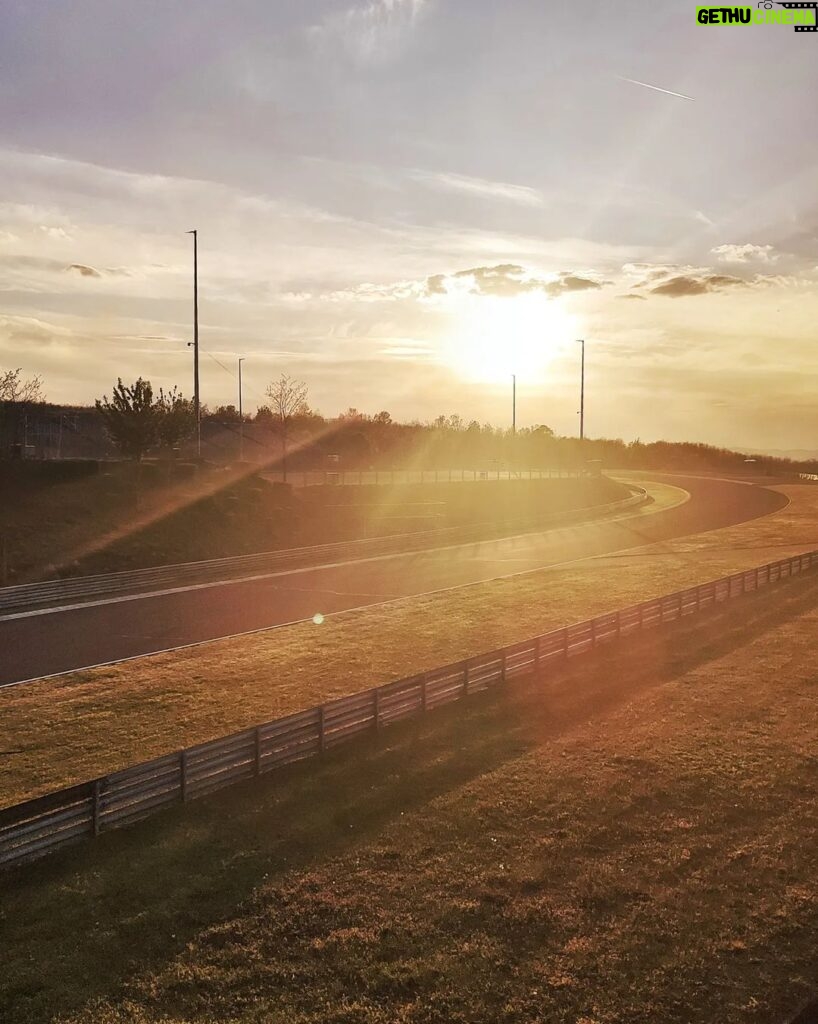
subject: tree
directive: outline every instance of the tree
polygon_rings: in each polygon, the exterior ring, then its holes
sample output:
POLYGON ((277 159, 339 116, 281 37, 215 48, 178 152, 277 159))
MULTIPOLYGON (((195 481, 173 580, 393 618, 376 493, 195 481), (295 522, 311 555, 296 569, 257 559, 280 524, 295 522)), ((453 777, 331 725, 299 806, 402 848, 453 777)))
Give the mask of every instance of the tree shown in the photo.
POLYGON ((277 381, 270 382, 264 394, 270 399, 270 413, 280 436, 282 451, 282 468, 284 482, 287 478, 287 445, 293 417, 308 414, 307 397, 307 384, 282 373, 277 381))
POLYGON ((237 423, 241 422, 242 418, 236 406, 232 404, 218 406, 210 415, 211 419, 224 423, 237 423))
POLYGON ((94 403, 103 420, 106 430, 116 447, 127 457, 140 462, 147 451, 159 442, 162 412, 158 401, 154 402, 151 382, 140 377, 132 386, 126 386, 120 377, 109 401, 107 395, 94 403))
POLYGON ((0 402, 21 403, 35 403, 44 401, 45 397, 43 393, 41 376, 35 376, 27 380, 23 380, 21 367, 13 370, 0 371, 0 402))
POLYGON ((175 385, 167 394, 160 387, 159 396, 156 403, 158 419, 158 439, 163 448, 173 449, 178 446, 181 442, 194 433, 196 426, 195 414, 192 402, 184 397, 175 385))
POLYGON ((41 377, 36 375, 28 379, 23 379, 21 367, 10 370, 0 370, 0 443, 4 437, 10 445, 20 442, 21 425, 25 423, 25 419, 32 406, 45 400, 41 377))

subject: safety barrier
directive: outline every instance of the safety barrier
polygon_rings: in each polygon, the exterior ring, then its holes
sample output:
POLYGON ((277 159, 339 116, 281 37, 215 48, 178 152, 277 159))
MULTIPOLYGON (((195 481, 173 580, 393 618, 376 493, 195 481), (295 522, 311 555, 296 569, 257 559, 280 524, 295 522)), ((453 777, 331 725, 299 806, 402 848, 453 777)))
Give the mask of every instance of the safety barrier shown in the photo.
POLYGON ((744 571, 577 623, 462 661, 346 696, 228 736, 201 744, 0 811, 0 868, 37 858, 73 843, 133 823, 165 808, 320 754, 359 736, 456 701, 521 676, 546 673, 550 668, 613 640, 627 638, 688 616, 710 612, 723 602, 818 566, 818 550, 744 571))

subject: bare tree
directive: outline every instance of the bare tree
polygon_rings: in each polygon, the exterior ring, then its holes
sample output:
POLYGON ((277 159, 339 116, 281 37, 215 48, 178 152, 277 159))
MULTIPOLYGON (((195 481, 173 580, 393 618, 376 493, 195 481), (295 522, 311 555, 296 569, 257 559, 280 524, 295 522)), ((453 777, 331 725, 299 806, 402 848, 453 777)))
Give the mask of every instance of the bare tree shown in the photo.
POLYGON ((292 420, 299 415, 303 415, 309 412, 306 399, 308 391, 306 383, 282 373, 279 379, 270 383, 264 392, 270 401, 269 407, 272 418, 275 423, 280 437, 282 449, 282 468, 284 482, 287 478, 287 444, 291 429, 292 420))
POLYGON ((21 425, 25 423, 28 413, 32 406, 45 401, 41 377, 37 376, 27 379, 22 378, 22 368, 7 370, 0 369, 0 446, 4 443, 16 444, 20 441, 21 425))
POLYGON ((44 401, 45 396, 42 387, 42 380, 40 376, 35 376, 27 380, 22 379, 22 368, 17 368, 13 370, 0 371, 0 402, 36 403, 44 401))

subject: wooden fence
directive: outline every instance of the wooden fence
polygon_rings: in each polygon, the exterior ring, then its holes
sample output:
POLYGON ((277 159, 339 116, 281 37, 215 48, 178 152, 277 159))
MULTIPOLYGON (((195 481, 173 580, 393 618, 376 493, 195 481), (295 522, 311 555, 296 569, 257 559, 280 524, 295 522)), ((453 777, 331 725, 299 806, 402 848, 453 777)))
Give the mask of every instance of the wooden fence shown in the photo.
POLYGON ((359 736, 459 700, 511 679, 540 672, 604 643, 630 636, 699 613, 707 613, 721 603, 818 566, 818 550, 768 564, 606 614, 446 666, 360 692, 218 739, 167 755, 0 811, 0 868, 43 856, 67 845, 140 820, 168 806, 193 799, 235 783, 320 754, 359 736))

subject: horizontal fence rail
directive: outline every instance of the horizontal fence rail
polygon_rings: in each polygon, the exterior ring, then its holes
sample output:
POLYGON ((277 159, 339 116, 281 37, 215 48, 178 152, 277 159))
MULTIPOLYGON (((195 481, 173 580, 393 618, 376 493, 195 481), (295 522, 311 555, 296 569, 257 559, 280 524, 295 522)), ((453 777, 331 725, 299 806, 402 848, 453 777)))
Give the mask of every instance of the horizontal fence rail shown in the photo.
MULTIPOLYGON (((350 560, 416 551, 447 543, 467 542, 485 538, 490 524, 482 523, 413 533, 295 548, 100 575, 78 577, 0 588, 0 615, 69 601, 129 595, 153 590, 229 581, 233 579, 342 560, 350 560)), ((512 521, 496 528, 502 531, 545 527, 569 521, 573 523, 613 514, 645 503, 649 497, 643 488, 632 487, 633 495, 604 505, 558 512, 532 519, 512 521)))
POLYGON ((818 550, 767 564, 592 618, 462 661, 346 696, 235 734, 191 747, 0 811, 0 867, 6 867, 46 855, 64 846, 133 823, 163 809, 325 752, 360 736, 462 699, 514 678, 539 673, 599 646, 694 615, 710 612, 726 601, 818 567, 818 550))

